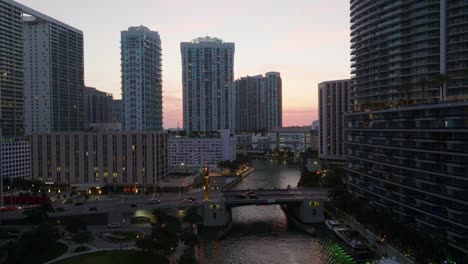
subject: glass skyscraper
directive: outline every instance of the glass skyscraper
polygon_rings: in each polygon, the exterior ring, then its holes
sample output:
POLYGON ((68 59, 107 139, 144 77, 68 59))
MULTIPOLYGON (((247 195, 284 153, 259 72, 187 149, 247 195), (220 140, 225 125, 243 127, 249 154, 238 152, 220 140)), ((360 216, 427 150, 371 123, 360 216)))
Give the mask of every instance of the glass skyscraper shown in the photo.
POLYGON ((20 136, 24 134, 23 125, 24 108, 23 93, 23 59, 22 20, 22 9, 9 1, 0 1, 0 93, 0 126, 4 137, 9 138, 20 136))

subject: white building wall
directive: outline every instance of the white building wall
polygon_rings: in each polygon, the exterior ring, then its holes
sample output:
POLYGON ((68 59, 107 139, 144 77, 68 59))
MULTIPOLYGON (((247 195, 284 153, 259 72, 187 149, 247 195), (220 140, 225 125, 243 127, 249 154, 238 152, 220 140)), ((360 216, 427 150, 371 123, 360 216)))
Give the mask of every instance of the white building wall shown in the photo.
POLYGON ((33 133, 42 133, 52 131, 52 114, 51 87, 50 56, 45 56, 45 54, 50 54, 49 48, 50 46, 50 23, 46 22, 41 22, 33 25, 27 23, 23 24, 23 37, 24 47, 23 51, 24 63, 24 96, 25 104, 24 121, 25 133, 28 135, 33 133))
POLYGON ((219 138, 181 138, 173 137, 168 140, 168 165, 170 170, 176 170, 182 168, 193 170, 197 170, 201 169, 205 166, 209 166, 210 170, 217 170, 217 165, 220 161, 231 160, 231 161, 236 159, 236 138, 231 136, 229 130, 222 130, 221 137, 219 138))

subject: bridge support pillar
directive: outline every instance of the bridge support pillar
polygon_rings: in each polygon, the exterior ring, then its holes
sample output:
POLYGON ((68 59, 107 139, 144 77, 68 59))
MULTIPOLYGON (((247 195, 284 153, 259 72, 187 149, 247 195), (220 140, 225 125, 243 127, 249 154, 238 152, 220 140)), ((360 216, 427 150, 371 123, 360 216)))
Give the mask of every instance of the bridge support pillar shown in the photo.
POLYGON ((300 206, 294 208, 293 211, 298 218, 304 223, 320 223, 324 222, 324 214, 323 209, 324 201, 320 200, 304 199, 300 206))
POLYGON ((227 225, 230 220, 231 214, 230 215, 230 210, 225 206, 224 202, 206 202, 204 205, 204 209, 203 222, 204 226, 209 227, 221 227, 227 225))

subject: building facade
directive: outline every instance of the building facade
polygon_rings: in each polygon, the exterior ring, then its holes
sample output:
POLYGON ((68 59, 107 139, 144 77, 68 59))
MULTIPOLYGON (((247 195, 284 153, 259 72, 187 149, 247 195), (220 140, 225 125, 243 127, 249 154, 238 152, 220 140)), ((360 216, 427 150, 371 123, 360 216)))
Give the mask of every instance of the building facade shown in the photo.
POLYGON ((309 147, 313 150, 317 150, 318 144, 318 131, 313 130, 311 126, 293 126, 291 127, 282 127, 272 128, 270 135, 270 148, 273 150, 291 150, 295 152, 299 152, 306 151, 309 147))
POLYGON ((467 28, 468 3, 464 1, 393 1, 387 0, 375 2, 351 0, 351 35, 353 86, 351 97, 352 111, 345 115, 345 144, 347 177, 346 182, 353 193, 368 200, 371 204, 385 208, 404 222, 416 225, 418 229, 430 235, 445 237, 452 247, 468 254, 468 198, 467 141, 466 137, 468 124, 467 113, 468 84, 466 48, 468 41, 465 37, 467 28))
POLYGON ((112 123, 113 115, 112 111, 113 103, 113 98, 112 94, 100 91, 95 88, 91 87, 84 87, 83 95, 84 97, 84 126, 87 130, 90 126, 90 124, 99 123, 112 123))
POLYGON ((242 77, 235 81, 235 97, 236 105, 235 109, 236 133, 249 132, 264 131, 266 126, 265 107, 265 92, 264 79, 262 75, 242 77))
POLYGON ((236 105, 235 109, 236 133, 247 132, 270 132, 273 127, 282 127, 282 83, 280 73, 276 72, 267 72, 264 78, 262 75, 242 77, 235 81, 235 93, 236 105))
POLYGON ((319 91, 319 141, 319 158, 327 164, 333 165, 340 164, 344 164, 345 160, 344 153, 344 114, 350 111, 349 102, 349 95, 351 91, 351 80, 342 80, 322 82, 318 85, 319 91))
POLYGON ((33 178, 48 182, 53 182, 55 186, 70 186, 79 190, 86 190, 93 188, 107 186, 122 186, 134 190, 138 189, 151 191, 167 174, 167 134, 162 132, 116 132, 94 133, 82 132, 80 133, 63 133, 35 134, 30 136, 32 156, 33 178))
POLYGON ((228 129, 233 133, 235 130, 235 115, 234 74, 234 55, 235 47, 234 43, 223 42, 221 39, 207 37, 194 39, 192 42, 181 42, 182 66, 183 98, 183 125, 188 135, 195 131, 204 132, 217 131, 223 129, 228 129))
POLYGON ((267 72, 265 75, 265 80, 264 85, 265 83, 266 100, 265 98, 266 106, 266 116, 267 122, 266 126, 269 130, 267 131, 270 132, 273 127, 282 127, 282 81, 279 72, 267 72))
POLYGON ((121 67, 122 87, 123 129, 126 131, 161 131, 163 126, 162 109, 162 74, 161 41, 158 32, 150 30, 142 25, 137 27, 130 27, 126 30, 121 32, 121 67))
POLYGON ((454 246, 468 248, 468 162, 468 102, 434 104, 409 106, 403 108, 351 113, 347 117, 346 135, 347 184, 353 193, 368 200, 371 204, 388 209, 402 221, 413 223, 421 230, 430 234, 441 234, 454 246))
POLYGON ((21 8, 27 14, 23 18, 23 41, 24 48, 23 52, 24 64, 24 99, 25 105, 24 124, 26 134, 51 132, 80 131, 83 127, 83 98, 84 76, 83 47, 83 33, 77 29, 30 9, 21 8))
POLYGON ((27 141, 12 141, 4 141, 1 146, 1 169, 2 177, 10 179, 20 178, 24 179, 31 180, 31 144, 27 141))
POLYGON ((217 164, 222 161, 230 160, 232 161, 236 159, 236 138, 231 136, 230 135, 230 130, 221 130, 221 137, 207 138, 171 137, 168 141, 168 148, 169 170, 174 171, 179 171, 182 169, 186 169, 192 171, 201 169, 205 166, 208 166, 212 172, 217 169, 217 164))
POLYGON ((114 99, 112 102, 112 123, 121 123, 122 125, 122 100, 120 99, 114 99))
POLYGON ((0 126, 3 132, 3 137, 8 138, 21 137, 24 133, 24 109, 23 76, 23 61, 22 8, 13 1, 0 1, 0 33, 0 41, 3 45, 0 45, 0 126))

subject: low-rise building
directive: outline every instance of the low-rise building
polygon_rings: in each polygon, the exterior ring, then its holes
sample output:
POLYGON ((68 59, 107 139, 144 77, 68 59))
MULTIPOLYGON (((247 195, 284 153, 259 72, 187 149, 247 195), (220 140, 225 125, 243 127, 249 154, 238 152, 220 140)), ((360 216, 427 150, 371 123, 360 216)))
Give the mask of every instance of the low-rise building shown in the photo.
POLYGON ((33 179, 37 179, 51 183, 56 187, 70 187, 78 191, 89 190, 93 188, 108 186, 110 188, 122 187, 128 191, 146 190, 150 191, 158 185, 167 174, 167 134, 162 132, 113 132, 102 133, 76 132, 74 133, 61 133, 37 134, 30 136, 32 157, 33 179))
POLYGON ((22 140, 20 141, 9 141, 1 143, 1 172, 3 177, 11 179, 20 178, 30 180, 31 178, 31 144, 27 141, 22 140))
POLYGON ((190 170, 198 170, 207 165, 211 170, 216 170, 217 164, 221 161, 231 160, 232 161, 236 159, 236 138, 230 135, 229 129, 221 130, 221 137, 196 137, 198 138, 174 136, 168 139, 168 166, 171 171, 178 170, 182 168, 190 170))
POLYGON ((272 150, 278 149, 281 150, 289 150, 302 152, 310 148, 313 150, 317 150, 318 130, 313 130, 311 126, 292 126, 290 127, 281 127, 273 128, 270 134, 270 141, 275 143, 270 145, 272 150))
POLYGON ((252 133, 245 133, 247 134, 242 133, 244 134, 235 135, 237 144, 237 148, 239 149, 260 150, 258 151, 266 150, 270 150, 269 141, 270 143, 270 137, 265 135, 259 135, 252 133))

